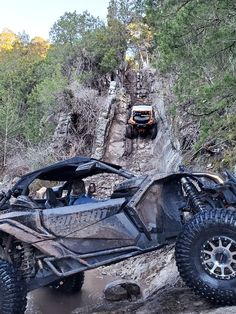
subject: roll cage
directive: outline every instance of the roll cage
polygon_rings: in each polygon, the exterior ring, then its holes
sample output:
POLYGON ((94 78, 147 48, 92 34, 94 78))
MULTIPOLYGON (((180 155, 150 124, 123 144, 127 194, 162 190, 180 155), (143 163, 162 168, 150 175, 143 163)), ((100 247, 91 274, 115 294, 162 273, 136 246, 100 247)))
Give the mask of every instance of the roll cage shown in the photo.
POLYGON ((40 169, 29 173, 21 177, 18 181, 5 195, 0 202, 0 209, 12 196, 17 197, 21 195, 27 196, 29 192, 29 187, 32 182, 37 179, 43 180, 54 181, 58 181, 65 182, 62 188, 66 186, 75 179, 83 179, 87 177, 102 173, 111 173, 119 175, 125 178, 133 178, 136 176, 134 174, 120 166, 114 164, 103 162, 93 158, 82 157, 78 156, 73 158, 62 161, 40 169))

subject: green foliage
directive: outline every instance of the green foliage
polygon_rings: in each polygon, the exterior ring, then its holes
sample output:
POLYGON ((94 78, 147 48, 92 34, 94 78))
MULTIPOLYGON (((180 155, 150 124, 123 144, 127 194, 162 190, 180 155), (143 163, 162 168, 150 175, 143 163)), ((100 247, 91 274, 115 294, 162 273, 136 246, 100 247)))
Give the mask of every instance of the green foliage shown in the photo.
POLYGON ((21 131, 23 126, 23 122, 20 118, 19 111, 18 107, 14 104, 18 101, 14 96, 14 92, 11 88, 11 92, 5 92, 2 90, 0 90, 1 99, 0 108, 0 138, 2 143, 1 148, 1 152, 0 156, 2 165, 5 166, 7 161, 7 156, 14 152, 14 145, 12 145, 12 141, 21 131))
POLYGON ((98 18, 93 17, 87 10, 81 14, 78 14, 75 10, 73 13, 67 12, 62 16, 61 16, 57 22, 56 21, 50 31, 50 35, 51 41, 55 44, 62 44, 60 45, 68 44, 73 45, 77 43, 78 39, 82 38, 86 33, 91 32, 103 25, 103 22, 98 18))
POLYGON ((76 11, 72 13, 65 13, 53 26, 50 33, 51 40, 54 44, 53 51, 54 59, 59 57, 63 73, 69 80, 78 80, 88 86, 93 87, 98 87, 100 78, 102 80, 102 76, 115 71, 119 64, 124 60, 125 52, 127 48, 127 33, 124 24, 115 17, 110 17, 110 24, 106 26, 99 19, 94 17, 87 12, 81 14, 77 14, 76 11))
POLYGON ((109 26, 114 22, 112 21, 117 20, 124 25, 127 25, 138 20, 141 20, 145 12, 145 5, 144 7, 145 1, 143 0, 110 0, 108 8, 107 21, 109 26))
POLYGON ((200 120, 200 132, 198 142, 196 146, 197 149, 207 141, 213 139, 217 142, 224 140, 230 145, 234 146, 232 138, 236 132, 236 125, 231 121, 235 121, 236 109, 236 79, 235 75, 236 55, 236 39, 235 35, 236 13, 235 1, 231 0, 211 0, 207 1, 183 0, 152 1, 146 0, 146 10, 147 14, 146 19, 152 29, 154 37, 153 49, 153 56, 159 56, 158 63, 158 67, 163 71, 171 71, 177 73, 178 77, 175 87, 175 92, 178 97, 179 103, 179 111, 183 110, 200 120))
POLYGON ((100 64, 100 68, 102 73, 108 73, 114 70, 118 65, 119 64, 117 59, 116 58, 116 52, 115 48, 109 48, 105 53, 102 59, 100 64))
POLYGON ((56 111, 57 101, 57 96, 66 86, 66 81, 64 77, 59 73, 55 73, 54 77, 48 77, 44 79, 41 83, 37 84, 29 96, 27 103, 28 107, 28 111, 27 118, 24 124, 24 133, 28 141, 33 143, 37 143, 43 138, 48 138, 48 137, 54 129, 54 125, 49 123, 47 120, 56 111))
POLYGON ((7 49, 0 52, 0 139, 3 148, 0 158, 2 158, 1 164, 5 165, 8 157, 17 148, 16 143, 22 144, 32 142, 37 143, 45 137, 50 135, 48 131, 53 127, 48 123, 43 126, 43 120, 55 110, 56 112, 56 104, 57 94, 63 90, 67 83, 66 77, 63 76, 62 61, 64 57, 60 53, 52 55, 51 52, 45 60, 45 53, 47 53, 48 43, 40 38, 36 38, 30 41, 29 41, 24 34, 22 42, 20 36, 11 49, 7 49))

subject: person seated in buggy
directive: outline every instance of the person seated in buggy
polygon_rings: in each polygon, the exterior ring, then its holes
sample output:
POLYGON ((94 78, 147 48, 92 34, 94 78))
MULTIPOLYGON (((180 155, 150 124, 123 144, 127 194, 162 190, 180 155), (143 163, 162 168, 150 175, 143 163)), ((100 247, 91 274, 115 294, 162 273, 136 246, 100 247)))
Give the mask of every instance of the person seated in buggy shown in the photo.
POLYGON ((72 188, 69 200, 69 204, 67 205, 77 205, 90 203, 94 203, 99 201, 92 197, 92 194, 90 190, 89 193, 86 194, 85 184, 83 180, 79 179, 78 180, 74 180, 72 183, 72 188))
POLYGON ((94 182, 91 182, 88 187, 88 189, 87 196, 91 197, 91 198, 95 196, 96 196, 96 186, 94 182))

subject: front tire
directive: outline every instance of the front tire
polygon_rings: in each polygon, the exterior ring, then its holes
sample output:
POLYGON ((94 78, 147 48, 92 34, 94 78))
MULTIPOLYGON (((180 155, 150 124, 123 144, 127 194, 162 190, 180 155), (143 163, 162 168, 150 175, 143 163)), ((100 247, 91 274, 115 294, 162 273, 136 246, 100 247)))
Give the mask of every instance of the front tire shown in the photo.
POLYGON ((176 262, 180 275, 185 283, 199 295, 214 303, 222 305, 231 305, 236 304, 236 211, 224 209, 213 210, 204 211, 196 215, 185 225, 184 229, 179 236, 176 243, 176 250, 175 252, 176 262))
POLYGON ((27 301, 26 297, 27 293, 25 283, 18 281, 17 274, 16 270, 14 268, 11 264, 4 260, 0 259, 0 314, 22 314, 25 312, 27 301))
POLYGON ((125 134, 126 138, 132 139, 133 137, 133 127, 131 125, 127 125, 126 127, 126 131, 125 134))
POLYGON ((126 126, 126 130, 125 134, 126 138, 133 139, 137 137, 138 136, 138 132, 136 128, 133 126, 129 124, 126 126))
POLYGON ((75 274, 61 279, 56 281, 49 285, 49 287, 57 291, 65 293, 76 293, 80 291, 83 285, 84 281, 84 272, 80 272, 80 273, 75 274))

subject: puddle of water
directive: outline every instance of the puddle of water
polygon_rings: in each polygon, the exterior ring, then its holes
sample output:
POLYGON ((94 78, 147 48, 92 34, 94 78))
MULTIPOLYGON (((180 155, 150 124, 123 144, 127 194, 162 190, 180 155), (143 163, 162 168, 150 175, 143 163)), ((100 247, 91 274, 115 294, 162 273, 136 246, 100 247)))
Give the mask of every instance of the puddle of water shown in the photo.
POLYGON ((95 305, 103 295, 103 291, 107 283, 109 283, 115 279, 108 275, 102 276, 97 269, 85 272, 85 281, 83 286, 81 292, 74 294, 63 294, 48 288, 44 288, 36 290, 32 292, 28 295, 28 304, 26 314, 50 314, 54 313, 59 314, 69 314, 77 308, 89 305, 95 305))

